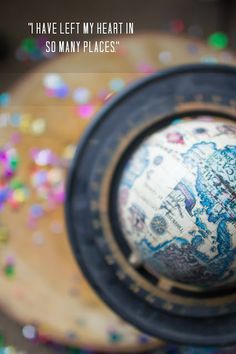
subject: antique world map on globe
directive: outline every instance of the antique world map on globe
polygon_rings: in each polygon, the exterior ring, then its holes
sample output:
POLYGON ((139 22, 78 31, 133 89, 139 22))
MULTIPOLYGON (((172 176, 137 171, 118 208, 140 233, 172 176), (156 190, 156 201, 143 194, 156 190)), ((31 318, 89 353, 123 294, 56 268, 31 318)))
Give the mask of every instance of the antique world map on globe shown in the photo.
POLYGON ((235 282, 236 278, 236 124, 231 120, 205 116, 195 118, 176 119, 167 127, 160 130, 146 138, 134 152, 128 162, 121 176, 118 192, 118 215, 123 234, 136 258, 153 274, 157 276, 164 276, 178 282, 198 286, 205 288, 219 286, 235 282))

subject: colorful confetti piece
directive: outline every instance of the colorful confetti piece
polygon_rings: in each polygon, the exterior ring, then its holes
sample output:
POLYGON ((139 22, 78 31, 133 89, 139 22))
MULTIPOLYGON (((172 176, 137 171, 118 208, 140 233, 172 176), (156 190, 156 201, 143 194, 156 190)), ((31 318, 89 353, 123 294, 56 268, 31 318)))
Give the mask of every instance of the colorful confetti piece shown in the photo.
POLYGON ((79 117, 83 119, 87 119, 91 118, 91 117, 95 112, 95 107, 91 104, 83 104, 76 107, 76 113, 79 117))
POLYGON ((1 107, 5 107, 9 105, 10 101, 10 94, 6 92, 4 92, 0 94, 0 107, 3 106, 1 107))
POLYGON ((75 89, 73 94, 73 98, 75 102, 76 103, 81 104, 85 104, 89 102, 91 97, 91 93, 89 89, 84 87, 79 88, 75 89))
POLYGON ((228 37, 225 33, 221 32, 214 32, 216 33, 212 33, 208 38, 208 42, 209 46, 210 46, 218 50, 220 50, 225 49, 228 45, 229 41, 228 37))

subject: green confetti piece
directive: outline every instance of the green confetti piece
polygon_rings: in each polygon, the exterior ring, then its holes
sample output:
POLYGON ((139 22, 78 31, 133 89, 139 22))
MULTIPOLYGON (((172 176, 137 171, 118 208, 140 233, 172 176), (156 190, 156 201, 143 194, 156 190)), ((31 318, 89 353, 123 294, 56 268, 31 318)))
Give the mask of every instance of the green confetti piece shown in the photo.
POLYGON ((10 184, 11 189, 16 190, 16 189, 20 189, 24 187, 24 184, 18 180, 12 180, 10 184))
POLYGON ((219 50, 226 48, 228 45, 229 40, 227 35, 225 33, 221 32, 216 32, 212 34, 208 37, 208 44, 212 47, 219 50))
POLYGON ((22 43, 22 46, 21 46, 23 50, 29 53, 31 53, 35 51, 36 48, 37 50, 36 40, 33 38, 25 38, 22 43))
POLYGON ((4 339, 3 335, 0 334, 0 348, 4 347, 4 339))
POLYGON ((122 335, 116 332, 110 332, 109 335, 109 341, 113 343, 116 343, 121 341, 122 339, 122 335))
POLYGON ((12 157, 10 161, 10 167, 14 170, 16 170, 19 165, 19 159, 16 155, 16 157, 12 157))
POLYGON ((5 274, 8 278, 10 278, 14 277, 15 273, 15 269, 14 265, 6 265, 4 270, 5 274))

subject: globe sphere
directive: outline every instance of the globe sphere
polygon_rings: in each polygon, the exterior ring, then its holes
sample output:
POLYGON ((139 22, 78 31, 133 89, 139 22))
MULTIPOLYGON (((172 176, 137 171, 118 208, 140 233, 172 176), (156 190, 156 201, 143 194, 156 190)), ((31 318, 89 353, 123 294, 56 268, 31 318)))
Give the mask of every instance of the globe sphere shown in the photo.
POLYGON ((130 157, 124 169, 119 182, 117 205, 119 221, 123 235, 131 250, 131 255, 151 273, 158 277, 165 277, 176 282, 204 288, 212 288, 235 283, 236 279, 236 125, 233 121, 205 116, 201 117, 175 120, 167 127, 157 131, 145 139, 130 157))

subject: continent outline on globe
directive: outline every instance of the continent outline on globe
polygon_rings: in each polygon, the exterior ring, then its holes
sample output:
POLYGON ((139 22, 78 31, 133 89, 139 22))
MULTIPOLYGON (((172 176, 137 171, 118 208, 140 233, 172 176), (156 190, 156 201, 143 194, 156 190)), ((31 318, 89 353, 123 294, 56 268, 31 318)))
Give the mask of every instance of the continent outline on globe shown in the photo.
MULTIPOLYGON (((235 246, 232 250, 232 233, 228 229, 224 219, 235 224, 234 198, 235 194, 235 170, 229 164, 235 164, 235 147, 236 125, 230 121, 214 121, 213 117, 200 117, 200 120, 175 120, 171 126, 157 133, 155 142, 155 133, 145 139, 142 146, 131 158, 121 178, 121 189, 129 188, 126 194, 133 194, 131 206, 127 207, 131 216, 123 212, 119 205, 120 222, 125 237, 131 247, 138 255, 148 270, 156 275, 163 275, 173 280, 205 287, 232 282, 235 278, 234 264, 235 246), (170 240, 163 238, 165 231, 158 234, 153 231, 151 221, 154 217, 162 218, 165 224, 177 229, 171 232, 170 240), (164 196, 157 194, 155 187, 151 189, 152 196, 146 197, 151 188, 153 176, 157 179, 156 183, 162 189, 163 183, 170 184, 168 188, 172 191, 164 196), (150 209, 149 227, 145 226, 147 218, 148 203, 153 204, 153 196, 160 199, 159 208, 151 215, 150 209), (163 155, 161 163, 150 166, 150 154, 154 161, 152 149, 156 149, 157 156, 163 155), (188 217, 195 218, 194 224, 198 227, 188 230, 191 239, 185 235, 186 229, 184 225, 189 222, 188 217), (175 166, 174 175, 179 177, 178 182, 173 178, 171 169, 163 165, 164 175, 160 168, 166 158, 170 166, 175 166), (143 226, 133 224, 133 228, 127 227, 128 223, 136 222, 142 214, 143 226), (218 170, 224 161, 224 165, 218 175, 212 169, 213 164, 218 170), (233 146, 222 144, 226 136, 233 146), (155 173, 155 168, 162 177, 158 179, 155 173), (191 127, 184 132, 183 124, 191 127), (216 223, 220 219, 219 215, 223 216, 221 222, 216 223), (220 184, 226 188, 220 191, 220 184), (144 231, 144 227, 146 234, 142 237, 141 235, 144 231), (211 182, 213 191, 209 190, 211 182), (136 185, 135 192, 131 189, 136 185), (214 138, 220 146, 218 148, 214 138), (193 175, 196 179, 193 184, 193 175), (231 188, 228 179, 232 182, 231 188), (176 168, 176 163, 181 164, 176 168), (134 201, 135 197, 140 202, 134 201), (143 162, 141 156, 145 156, 143 162), (191 138, 194 143, 190 144, 191 138), (214 230, 213 225, 218 227, 214 230), (138 184, 139 179, 143 180, 138 184)), ((156 205, 151 205, 154 210, 156 205)), ((127 202, 127 198, 122 202, 127 202)))

